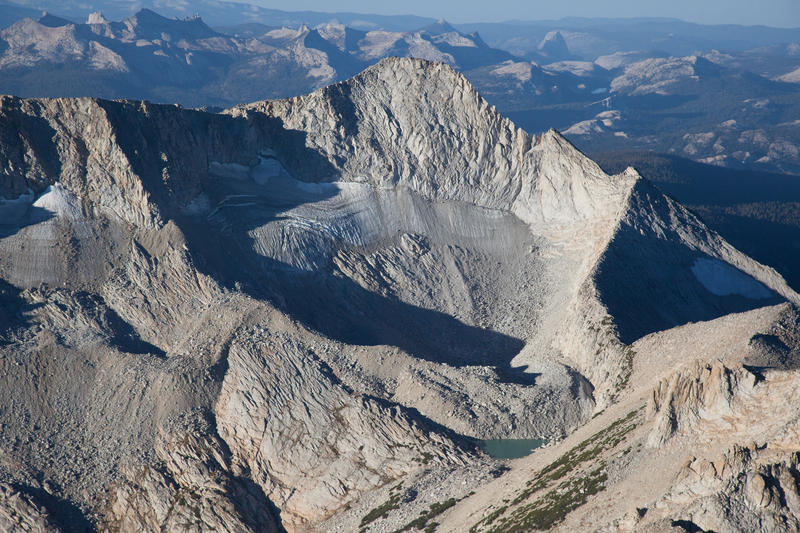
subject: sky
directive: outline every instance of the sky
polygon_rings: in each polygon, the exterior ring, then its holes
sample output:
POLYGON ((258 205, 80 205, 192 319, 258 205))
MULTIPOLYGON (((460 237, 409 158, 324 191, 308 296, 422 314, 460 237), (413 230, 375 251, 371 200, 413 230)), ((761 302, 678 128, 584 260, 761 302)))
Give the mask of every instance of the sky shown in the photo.
POLYGON ((758 24, 781 27, 800 27, 800 0, 482 0, 393 0, 249 0, 249 2, 273 8, 286 10, 343 11, 382 14, 411 14, 436 18, 443 18, 455 23, 513 20, 527 20, 555 19, 569 16, 598 17, 670 17, 706 24, 758 24))

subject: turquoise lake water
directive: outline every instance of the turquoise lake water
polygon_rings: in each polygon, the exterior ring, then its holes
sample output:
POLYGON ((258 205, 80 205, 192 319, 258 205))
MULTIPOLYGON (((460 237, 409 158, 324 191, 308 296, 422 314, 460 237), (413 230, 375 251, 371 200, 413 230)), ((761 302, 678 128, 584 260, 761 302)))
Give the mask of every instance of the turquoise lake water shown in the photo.
POLYGON ((487 440, 479 441, 479 445, 482 450, 493 458, 500 459, 515 459, 529 455, 532 451, 546 443, 547 439, 493 439, 487 440))

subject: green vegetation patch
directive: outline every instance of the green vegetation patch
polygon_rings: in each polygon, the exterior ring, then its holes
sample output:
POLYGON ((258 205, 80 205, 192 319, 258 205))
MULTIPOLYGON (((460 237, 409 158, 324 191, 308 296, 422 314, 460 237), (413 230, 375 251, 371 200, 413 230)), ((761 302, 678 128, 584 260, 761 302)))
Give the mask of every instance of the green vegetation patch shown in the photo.
POLYGON ((615 396, 627 387, 628 384, 633 371, 633 362, 636 352, 629 346, 623 344, 623 355, 622 366, 614 384, 615 396))
POLYGON ((602 462, 601 466, 587 474, 575 477, 570 480, 560 484, 532 503, 517 507, 508 517, 501 518, 495 527, 489 531, 508 533, 536 530, 546 530, 558 524, 573 510, 586 503, 589 497, 604 490, 607 477, 605 471, 606 464, 602 462))
MULTIPOLYGON (((439 524, 435 522, 431 522, 432 519, 454 506, 461 500, 474 494, 474 490, 467 495, 460 499, 450 498, 442 502, 436 502, 430 505, 428 509, 421 511, 419 517, 413 520, 393 533, 399 533, 416 530, 420 531, 424 530, 425 533, 432 533, 439 524)), ((399 491, 402 487, 402 483, 390 488, 390 496, 388 500, 368 513, 362 518, 360 526, 362 532, 366 530, 366 526, 380 518, 384 518, 393 510, 400 508, 400 503, 401 493, 394 491, 399 491)))
POLYGON ((436 502, 430 505, 428 511, 422 511, 420 516, 416 519, 410 522, 394 533, 400 533, 415 530, 423 530, 427 533, 432 533, 438 525, 438 523, 430 522, 433 518, 441 514, 448 509, 456 505, 459 500, 451 498, 443 502, 436 502))
POLYGON ((370 511, 362 518, 360 526, 363 528, 374 521, 381 518, 385 518, 388 514, 391 511, 399 508, 400 494, 392 494, 388 500, 379 506, 370 511))

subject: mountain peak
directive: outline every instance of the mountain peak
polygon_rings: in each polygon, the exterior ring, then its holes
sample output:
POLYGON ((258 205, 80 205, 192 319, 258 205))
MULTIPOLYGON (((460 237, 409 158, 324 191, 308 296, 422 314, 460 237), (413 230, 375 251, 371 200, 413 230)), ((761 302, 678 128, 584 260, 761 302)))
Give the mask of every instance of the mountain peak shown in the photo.
POLYGON ((432 35, 437 35, 454 32, 459 33, 453 26, 444 19, 440 18, 437 22, 424 27, 420 31, 428 33, 432 35))
POLYGON ((297 167, 291 171, 295 175, 317 175, 319 180, 369 181, 379 188, 405 187, 434 200, 468 202, 484 208, 509 210, 528 224, 580 224, 589 219, 606 218, 618 211, 628 180, 611 178, 560 134, 552 129, 536 139, 504 117, 480 95, 462 74, 445 64, 414 58, 391 57, 383 60, 351 79, 296 98, 250 104, 228 111, 235 115, 257 112, 279 119, 286 129, 305 132, 304 146, 319 153, 326 162, 324 175, 312 168, 297 167))
POLYGON ((87 24, 105 24, 108 22, 103 15, 102 11, 95 11, 90 14, 87 20, 87 24))
POLYGON ((390 56, 382 59, 377 63, 369 67, 353 79, 357 79, 376 73, 380 79, 401 83, 413 82, 422 86, 438 83, 445 83, 452 86, 467 87, 477 95, 477 92, 464 75, 446 63, 413 57, 390 56))
POLYGON ((566 42, 561 32, 556 30, 548 32, 538 46, 539 52, 551 59, 564 59, 570 57, 570 52, 566 42))
POLYGON ((170 34, 173 38, 199 39, 213 37, 219 34, 206 25, 200 17, 192 17, 184 20, 167 18, 147 8, 143 8, 126 20, 126 24, 135 32, 138 38, 161 38, 162 33, 170 34))
POLYGON ((169 20, 169 19, 148 8, 142 8, 132 16, 139 20, 146 20, 150 19, 163 20, 169 20))
MULTIPOLYGON (((530 137, 504 118, 482 98, 465 77, 447 65, 416 58, 391 57, 382 60, 349 80, 326 87, 308 95, 285 100, 259 102, 230 110, 232 114, 259 112, 281 119, 287 129, 307 131, 306 146, 315 148, 329 163, 326 176, 318 175, 320 180, 340 179, 347 181, 367 177, 378 187, 408 186, 433 198, 475 201, 486 208, 507 205, 514 188, 510 178, 525 161, 521 152, 531 145, 530 137), (382 148, 377 149, 376 139, 381 139, 382 148), (461 139, 460 143, 449 142, 455 138, 461 139)), ((312 175, 307 169, 300 168, 298 174, 312 175)))
POLYGON ((54 28, 74 24, 73 22, 51 14, 46 11, 44 11, 42 15, 38 20, 38 23, 44 26, 54 28))

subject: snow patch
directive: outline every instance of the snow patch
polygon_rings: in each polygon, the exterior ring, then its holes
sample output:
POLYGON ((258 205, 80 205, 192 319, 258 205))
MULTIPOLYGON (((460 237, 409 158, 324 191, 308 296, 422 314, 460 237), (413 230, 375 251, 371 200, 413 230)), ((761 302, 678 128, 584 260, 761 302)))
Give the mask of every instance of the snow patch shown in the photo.
POLYGON ((773 293, 764 285, 748 275, 729 265, 717 259, 697 258, 691 268, 692 272, 698 281, 710 292, 718 296, 739 295, 752 299, 764 299, 772 297, 773 293))
POLYGON ((80 200, 73 194, 59 183, 55 183, 46 189, 42 195, 32 205, 62 217, 73 220, 81 218, 83 212, 80 200))
POLYGON ((244 180, 251 179, 259 185, 264 185, 272 178, 284 175, 288 175, 288 173, 279 161, 273 156, 271 151, 261 151, 258 164, 252 167, 236 163, 221 163, 216 161, 212 161, 209 166, 209 172, 216 177, 240 180, 244 180))
POLYGON ((250 175, 255 182, 260 185, 264 185, 272 178, 277 177, 283 174, 288 174, 277 159, 269 157, 261 157, 258 165, 251 170, 250 175))

